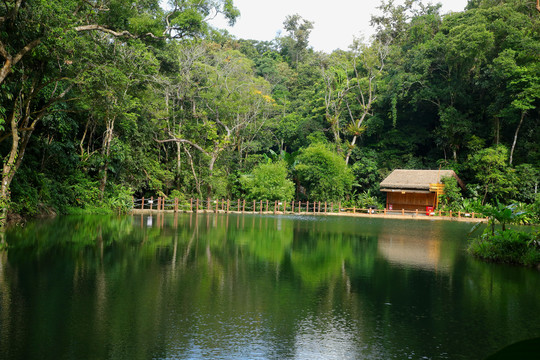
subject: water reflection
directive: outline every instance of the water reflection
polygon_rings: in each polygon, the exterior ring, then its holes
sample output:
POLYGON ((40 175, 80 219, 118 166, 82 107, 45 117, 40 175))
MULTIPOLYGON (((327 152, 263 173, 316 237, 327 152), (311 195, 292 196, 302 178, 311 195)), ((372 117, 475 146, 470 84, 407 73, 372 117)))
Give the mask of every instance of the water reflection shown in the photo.
POLYGON ((158 215, 154 216, 104 217, 68 217, 34 223, 8 233, 9 252, 0 253, 0 347, 6 359, 107 358, 121 359, 176 358, 250 359, 285 358, 305 359, 358 358, 482 358, 502 346, 534 335, 539 336, 540 284, 538 273, 530 270, 480 263, 464 255, 464 237, 470 226, 461 223, 394 221, 375 219, 210 214, 158 215))
POLYGON ((447 256, 443 256, 441 252, 443 243, 441 233, 441 223, 439 222, 428 230, 421 228, 413 228, 406 232, 397 227, 385 227, 378 237, 378 250, 387 260, 393 264, 408 266, 427 270, 442 271, 450 272, 453 258, 447 256))

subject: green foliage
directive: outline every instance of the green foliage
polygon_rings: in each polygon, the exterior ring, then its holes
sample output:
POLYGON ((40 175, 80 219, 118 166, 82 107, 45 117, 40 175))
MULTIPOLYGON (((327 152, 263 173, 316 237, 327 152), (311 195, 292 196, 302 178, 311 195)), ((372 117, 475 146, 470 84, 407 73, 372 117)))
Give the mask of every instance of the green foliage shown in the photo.
POLYGON ((482 236, 472 241, 468 249, 471 254, 475 256, 489 261, 518 264, 529 266, 535 266, 540 264, 540 232, 530 233, 508 229, 504 231, 499 231, 493 234, 489 231, 485 232, 482 236))
POLYGON ((106 207, 110 209, 116 213, 126 214, 132 209, 133 205, 133 191, 129 188, 119 185, 113 187, 107 195, 105 201, 106 207))
POLYGON ((253 169, 251 174, 242 176, 240 181, 246 194, 246 199, 253 200, 268 200, 273 201, 280 200, 287 201, 292 200, 295 191, 293 182, 287 178, 288 174, 287 166, 284 161, 279 161, 268 163, 261 163, 253 169))
POLYGON ((501 200, 506 198, 510 198, 514 195, 516 190, 515 186, 514 175, 508 165, 508 149, 500 144, 499 146, 483 149, 470 156, 469 161, 469 166, 475 172, 475 177, 482 186, 484 191, 483 198, 483 204, 488 199, 497 199, 501 200))
POLYGON ((369 191, 374 192, 379 190, 379 184, 383 177, 380 172, 379 163, 379 157, 376 151, 369 149, 355 148, 353 151, 353 156, 354 162, 351 169, 355 177, 355 185, 362 191, 369 191))
POLYGON ((384 207, 376 196, 374 196, 370 190, 359 193, 353 191, 350 197, 346 200, 341 203, 343 207, 352 208, 350 207, 355 207, 358 209, 367 209, 371 207, 380 209, 384 207))
POLYGON ((298 163, 294 170, 300 185, 306 189, 306 195, 309 200, 318 201, 338 201, 343 199, 348 195, 352 188, 354 176, 345 163, 344 159, 327 145, 316 143, 302 150, 297 158, 298 163))
POLYGON ((492 237, 495 233, 495 224, 497 223, 501 224, 503 233, 506 229, 506 225, 509 224, 517 223, 521 217, 524 213, 523 211, 516 211, 518 205, 514 204, 506 206, 500 203, 495 204, 497 205, 486 205, 483 209, 482 213, 488 217, 491 227, 491 231, 492 237))
POLYGON ((517 200, 526 202, 531 203, 538 199, 538 185, 540 177, 540 169, 529 164, 521 164, 517 166, 516 165, 515 170, 516 192, 514 198, 517 200))
POLYGON ((461 190, 456 179, 453 177, 444 177, 441 179, 441 183, 444 184, 444 193, 440 197, 440 206, 445 210, 457 211, 462 209, 463 205, 463 197, 461 193, 461 190))
MULTIPOLYGON (((279 195, 319 201, 346 201, 360 208, 378 202, 378 184, 394 168, 419 169, 442 166, 456 170, 467 185, 467 194, 460 194, 456 184, 447 183, 447 194, 440 201, 449 210, 482 213, 484 204, 521 202, 517 209, 528 212, 518 220, 525 223, 539 223, 538 183, 540 158, 539 93, 540 18, 522 1, 472 1, 466 11, 441 16, 439 5, 425 5, 411 0, 401 4, 384 0, 380 7, 382 15, 371 18, 377 32, 371 43, 356 39, 349 50, 337 50, 330 54, 315 53, 308 45, 313 24, 297 15, 286 17, 285 35, 273 41, 238 40, 204 22, 210 16, 219 12, 232 22, 239 15, 231 0, 168 1, 173 6, 163 9, 157 0, 50 1, 26 0, 15 10, 16 1, 7 1, 0 9, 0 42, 11 57, 27 45, 34 44, 0 83, 0 153, 5 167, 10 156, 24 156, 19 168, 5 170, 4 174, 17 174, 4 201, 16 212, 29 216, 54 209, 58 213, 78 211, 125 211, 130 192, 138 197, 172 194, 175 189, 185 197, 259 197, 268 190, 264 176, 254 179, 265 161, 283 159, 294 175, 298 193, 279 195), (10 115, 14 115, 20 141, 13 153, 10 115), (101 25, 100 30, 80 30, 85 25, 101 25), (118 35, 127 30, 133 35, 118 35)), ((287 174, 279 171, 281 180, 288 185, 287 174)))

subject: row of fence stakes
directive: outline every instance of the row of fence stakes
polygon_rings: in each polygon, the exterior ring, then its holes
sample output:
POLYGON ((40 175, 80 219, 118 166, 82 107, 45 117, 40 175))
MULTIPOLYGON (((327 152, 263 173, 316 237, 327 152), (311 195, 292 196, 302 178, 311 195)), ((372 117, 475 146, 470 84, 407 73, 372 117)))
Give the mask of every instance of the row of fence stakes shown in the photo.
MULTIPOLYGON (((153 197, 138 199, 133 198, 133 208, 142 210, 146 209, 159 211, 172 210, 175 212, 181 211, 198 212, 202 211, 209 212, 223 212, 228 213, 232 211, 244 213, 282 213, 286 212, 293 213, 312 213, 334 213, 334 209, 338 213, 349 213, 366 212, 370 214, 383 213, 384 215, 400 213, 402 215, 408 214, 419 216, 419 210, 412 211, 403 209, 399 210, 375 209, 363 209, 354 207, 350 208, 341 208, 341 203, 339 202, 336 210, 333 202, 311 202, 293 201, 289 203, 286 201, 274 201, 273 210, 271 202, 267 200, 254 200, 248 203, 245 199, 232 202, 228 199, 213 199, 209 198, 205 201, 191 198, 188 203, 181 204, 179 198, 169 199, 162 197, 157 197, 155 202, 153 197)), ((445 216, 461 218, 462 217, 478 218, 481 214, 456 212, 449 211, 446 216, 439 208, 432 213, 440 216, 445 216)))

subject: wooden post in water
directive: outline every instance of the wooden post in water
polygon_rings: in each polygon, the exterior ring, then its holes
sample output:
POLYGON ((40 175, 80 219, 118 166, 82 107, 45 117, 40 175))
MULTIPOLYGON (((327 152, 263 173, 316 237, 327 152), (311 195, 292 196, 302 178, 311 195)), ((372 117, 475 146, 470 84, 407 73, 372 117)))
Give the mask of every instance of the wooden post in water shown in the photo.
POLYGON ((150 210, 153 210, 153 197, 152 195, 150 202, 150 210))
MULTIPOLYGON (((190 198, 190 211, 192 214, 193 210, 193 198, 190 198)), ((176 199, 177 207, 178 205, 178 199, 176 199)))
POLYGON ((475 218, 475 213, 473 211, 472 216, 472 218, 475 218))
POLYGON ((277 206, 278 202, 276 201, 275 200, 274 209, 274 214, 276 214, 277 208, 277 206))
POLYGON ((245 199, 243 199, 243 202, 242 213, 245 213, 245 199))
POLYGON ((287 208, 287 203, 285 200, 284 203, 283 213, 285 213, 287 208))
POLYGON ((226 213, 229 213, 230 204, 230 200, 228 198, 227 203, 226 213))
POLYGON ((452 212, 450 209, 449 213, 449 217, 452 217, 452 212))
POLYGON ((462 217, 461 216, 461 211, 458 211, 458 218, 462 217))
POLYGON ((197 197, 196 202, 196 211, 198 214, 199 208, 199 200, 197 197))
POLYGON ((294 208, 295 202, 293 199, 292 203, 292 207, 291 212, 294 213, 294 208))
POLYGON ((240 212, 240 199, 238 199, 237 211, 240 212))
MULTIPOLYGON (((177 197, 175 197, 174 200, 174 212, 177 213, 178 211, 178 206, 179 202, 177 197)), ((192 212, 192 204, 191 202, 191 207, 190 211, 192 212)))
POLYGON ((338 202, 338 213, 342 212, 341 211, 341 202, 338 202))
POLYGON ((254 199, 253 204, 253 213, 256 213, 256 202, 254 199))
POLYGON ((298 209, 298 213, 301 213, 301 206, 302 202, 300 201, 299 200, 298 209))
POLYGON ((325 200, 324 207, 324 212, 326 215, 327 211, 327 203, 325 200))
POLYGON ((218 213, 219 201, 220 200, 215 200, 216 202, 215 213, 217 214, 218 213))
POLYGON ((263 210, 263 202, 264 201, 260 200, 260 204, 259 213, 262 214, 263 210))
POLYGON ((402 215, 404 215, 404 209, 402 207, 402 215))
POLYGON ((268 208, 269 204, 268 200, 266 200, 266 212, 268 212, 268 208))
POLYGON ((143 195, 141 205, 141 210, 145 209, 144 208, 144 202, 145 200, 143 195))
POLYGON ((353 206, 353 214, 357 213, 356 212, 356 208, 357 207, 353 206))
POLYGON ((416 209, 415 215, 418 216, 418 209, 416 209))

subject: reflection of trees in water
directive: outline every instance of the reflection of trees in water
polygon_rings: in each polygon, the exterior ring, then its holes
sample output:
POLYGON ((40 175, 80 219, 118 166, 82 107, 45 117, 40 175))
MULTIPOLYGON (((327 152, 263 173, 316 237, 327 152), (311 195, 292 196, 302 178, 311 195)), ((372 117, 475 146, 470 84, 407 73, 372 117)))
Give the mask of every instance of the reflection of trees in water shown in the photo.
MULTIPOLYGON (((474 314, 468 308, 484 307, 484 317, 490 317, 489 302, 505 316, 522 315, 523 310, 508 307, 524 289, 489 267, 454 256, 444 260, 446 253, 458 253, 452 241, 436 241, 435 236, 446 237, 455 227, 443 225, 405 225, 397 227, 391 222, 309 219, 298 221, 291 217, 247 215, 178 215, 174 216, 138 216, 109 219, 102 217, 59 218, 47 226, 36 223, 8 234, 9 252, 0 256, 0 316, 9 318, 11 336, 1 336, 0 341, 11 339, 6 351, 19 357, 32 357, 32 351, 16 343, 16 329, 24 329, 37 339, 46 331, 39 352, 58 355, 58 349, 70 348, 61 341, 77 344, 77 350, 97 357, 142 358, 166 356, 195 357, 193 350, 212 358, 225 354, 248 357, 251 350, 272 358, 299 356, 309 349, 356 348, 358 358, 376 354, 385 357, 404 349, 377 348, 376 337, 394 345, 408 342, 409 348, 427 349, 440 343, 442 339, 424 338, 424 332, 441 333, 453 327, 440 321, 445 311, 464 322, 474 314), (421 252, 427 258, 418 262, 413 250, 421 252), (422 248, 422 241, 433 242, 432 247, 422 248), (334 337, 343 339, 343 343, 333 343, 334 337), (396 331, 388 332, 390 323, 396 331)), ((539 284, 528 277, 525 288, 535 294, 534 286, 539 284)), ((538 295, 528 297, 538 303, 538 295)))

